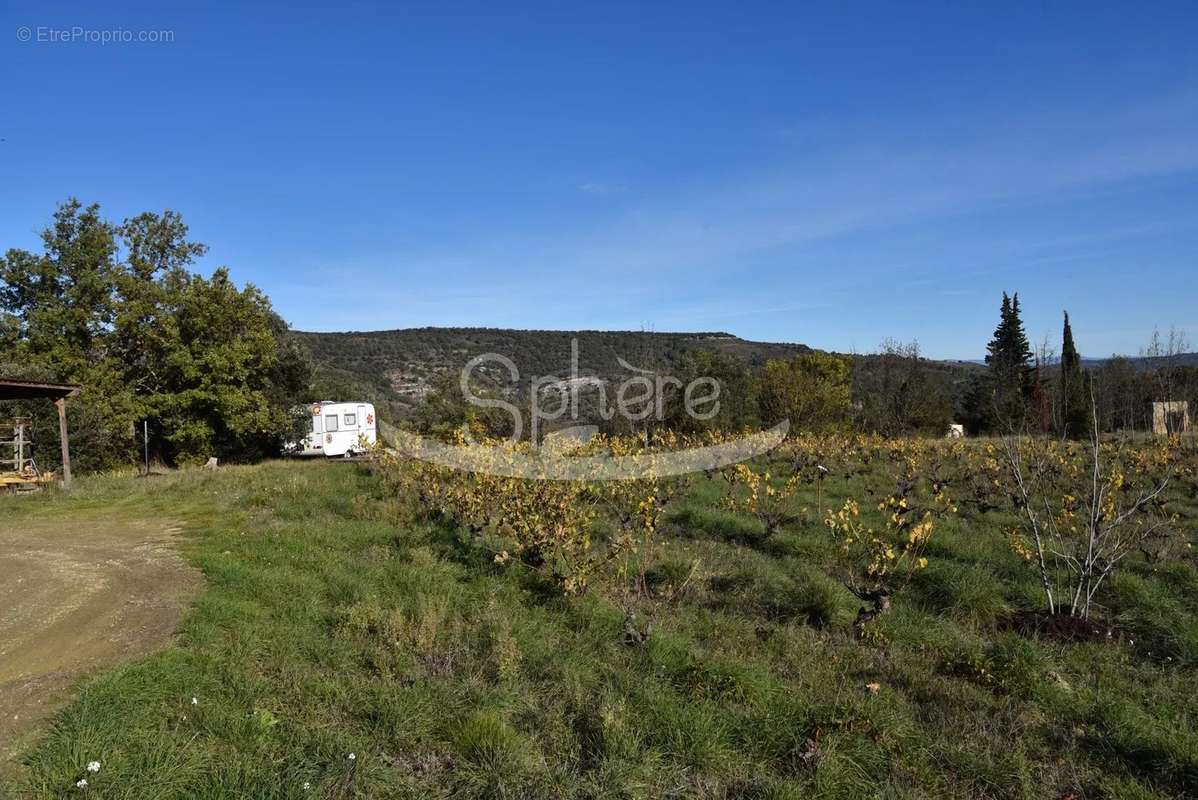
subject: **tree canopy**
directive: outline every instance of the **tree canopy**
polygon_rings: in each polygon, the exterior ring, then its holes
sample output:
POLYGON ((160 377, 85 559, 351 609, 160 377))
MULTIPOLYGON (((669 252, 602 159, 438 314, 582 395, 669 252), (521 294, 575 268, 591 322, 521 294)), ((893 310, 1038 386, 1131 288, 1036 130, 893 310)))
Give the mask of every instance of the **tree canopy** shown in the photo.
POLYGON ((1032 363, 1033 354, 1021 320, 1018 293, 1010 296, 1004 291, 1000 311, 1000 320, 988 345, 985 361, 988 367, 986 373, 975 380, 966 399, 967 414, 970 426, 974 431, 1016 429, 1021 428, 1026 422, 1036 388, 1035 368, 1032 363))
MULTIPOLYGON (((289 411, 307 389, 311 372, 303 353, 285 336, 287 327, 265 296, 251 284, 238 289, 223 266, 207 277, 188 271, 208 248, 188 238, 188 228, 177 211, 145 212, 116 225, 102 218, 98 203, 85 206, 72 198, 58 207, 51 223, 42 233, 42 253, 10 248, 0 259, 0 340, 4 354, 1 372, 82 384, 84 392, 70 405, 77 458, 83 467, 103 468, 131 462, 140 450, 142 422, 148 423, 152 452, 169 463, 196 461, 211 455, 242 460, 274 448, 291 427, 289 411)), ((53 461, 52 436, 39 436, 43 460, 53 461)))
POLYGON ((854 370, 854 397, 858 399, 856 414, 858 426, 862 429, 890 436, 920 433, 943 437, 951 422, 953 410, 947 387, 932 374, 915 341, 908 344, 886 339, 878 354, 867 359, 859 359, 854 370))
POLYGON ((820 352, 797 356, 789 361, 771 360, 766 363, 760 378, 760 405, 762 421, 768 425, 788 419, 792 430, 832 430, 847 427, 852 407, 850 389, 850 365, 846 359, 820 352))
POLYGON ((1081 365, 1080 357, 1074 341, 1068 313, 1064 312, 1062 351, 1061 360, 1061 392, 1063 407, 1062 433, 1066 438, 1083 439, 1091 436, 1093 421, 1091 397, 1081 365))

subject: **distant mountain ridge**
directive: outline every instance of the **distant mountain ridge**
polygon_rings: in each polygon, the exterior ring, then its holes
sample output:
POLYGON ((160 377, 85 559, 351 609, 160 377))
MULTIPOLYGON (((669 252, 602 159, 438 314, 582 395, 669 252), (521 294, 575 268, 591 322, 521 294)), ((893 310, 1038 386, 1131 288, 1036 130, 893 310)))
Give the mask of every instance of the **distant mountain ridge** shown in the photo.
POLYGON ((1198 366, 1198 353, 1190 352, 1167 356, 1150 357, 1146 356, 1120 356, 1114 355, 1104 358, 1081 357, 1081 362, 1084 367, 1095 367, 1118 358, 1125 358, 1139 369, 1148 370, 1163 366, 1198 366))
MULTIPOLYGON (((619 382, 631 376, 629 369, 654 369, 668 373, 672 364, 687 350, 704 350, 732 355, 756 369, 770 359, 788 359, 814 349, 801 343, 775 343, 746 340, 724 331, 673 332, 524 330, 474 327, 425 327, 377 331, 320 332, 292 331, 290 335, 310 352, 331 394, 349 391, 387 406, 394 417, 402 417, 423 401, 439 376, 457 372, 473 358, 485 354, 498 354, 510 359, 520 373, 514 382, 503 365, 492 361, 480 366, 477 375, 501 388, 527 387, 531 378, 545 376, 570 377, 572 341, 578 340, 579 376, 619 382)), ((984 364, 984 359, 968 360, 929 360, 929 368, 957 403, 971 378, 984 364)), ((1134 355, 1127 359, 1139 369, 1149 369, 1163 360, 1134 355)), ((1198 352, 1174 356, 1170 363, 1198 367, 1198 352)), ((1082 358, 1085 367, 1095 368, 1110 359, 1082 358)), ((874 357, 869 354, 844 354, 855 360, 868 361, 874 357)))
MULTIPOLYGON (((307 348, 321 371, 365 384, 385 394, 400 407, 413 405, 421 401, 438 375, 462 369, 473 357, 495 353, 511 360, 519 372, 519 382, 525 384, 535 376, 569 377, 573 341, 577 340, 579 375, 609 379, 630 374, 624 364, 640 369, 665 369, 686 350, 700 349, 731 354, 756 367, 773 358, 789 358, 812 349, 802 344, 753 342, 722 332, 664 333, 638 331, 570 331, 427 327, 381 331, 320 332, 292 331, 291 336, 307 348)), ((491 361, 482 370, 501 384, 508 379, 503 366, 491 361)))
MULTIPOLYGON (((1096 367, 1116 359, 1125 359, 1140 369, 1147 370, 1167 365, 1192 367, 1198 365, 1198 352, 1191 352, 1178 354, 1171 356, 1128 356, 1114 355, 1099 358, 1093 357, 1081 357, 1082 366, 1087 368, 1096 367)), ((942 362, 945 363, 966 363, 984 366, 986 362, 984 358, 978 359, 969 359, 957 362, 942 362)))
MULTIPOLYGON (((336 386, 354 385, 376 402, 386 402, 395 416, 402 416, 423 401, 439 376, 458 371, 474 357, 490 353, 509 358, 519 371, 519 383, 526 387, 532 378, 542 376, 570 377, 572 341, 577 340, 579 376, 621 381, 631 376, 630 368, 669 371, 671 365, 686 351, 703 350, 731 355, 758 369, 771 359, 786 359, 815 350, 801 343, 755 342, 721 331, 681 332, 611 331, 573 331, 427 327, 378 331, 321 332, 293 331, 291 336, 309 350, 321 374, 336 386)), ((948 385, 960 387, 978 367, 965 361, 931 361, 932 368, 948 385)), ((501 386, 514 384, 503 365, 489 361, 477 373, 501 386)), ((868 355, 847 357, 867 359, 868 355)))

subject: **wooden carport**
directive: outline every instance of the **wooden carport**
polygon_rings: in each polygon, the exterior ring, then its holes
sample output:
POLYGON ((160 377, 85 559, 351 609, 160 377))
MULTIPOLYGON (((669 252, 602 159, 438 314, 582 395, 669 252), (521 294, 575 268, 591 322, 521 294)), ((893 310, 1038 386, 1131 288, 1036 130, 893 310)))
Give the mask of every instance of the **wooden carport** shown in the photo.
POLYGON ((48 399, 53 401, 58 412, 62 459, 63 483, 65 488, 71 488, 72 478, 70 463, 69 441, 65 405, 66 398, 77 395, 81 387, 76 385, 5 379, 0 377, 0 400, 15 400, 48 399))

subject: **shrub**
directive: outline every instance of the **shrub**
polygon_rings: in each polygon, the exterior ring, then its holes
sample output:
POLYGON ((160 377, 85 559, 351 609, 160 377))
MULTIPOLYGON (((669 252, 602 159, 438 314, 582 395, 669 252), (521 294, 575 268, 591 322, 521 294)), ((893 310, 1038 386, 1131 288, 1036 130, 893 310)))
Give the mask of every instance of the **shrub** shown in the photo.
POLYGON ((939 479, 922 475, 920 471, 921 462, 916 453, 897 451, 894 455, 901 460, 901 473, 894 492, 882 499, 877 508, 884 520, 880 527, 871 526, 862 521, 859 503, 850 497, 838 511, 828 510, 824 520, 839 546, 839 563, 844 582, 853 594, 871 605, 859 611, 858 624, 864 623, 889 610, 892 595, 910 582, 915 572, 927 567, 926 549, 940 519, 957 511, 939 479))

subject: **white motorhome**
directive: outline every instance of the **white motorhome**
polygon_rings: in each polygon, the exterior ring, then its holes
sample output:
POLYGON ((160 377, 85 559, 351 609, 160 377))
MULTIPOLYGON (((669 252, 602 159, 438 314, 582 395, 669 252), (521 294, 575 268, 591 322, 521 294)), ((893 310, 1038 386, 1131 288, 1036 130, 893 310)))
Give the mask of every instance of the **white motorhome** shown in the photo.
POLYGON ((309 412, 311 420, 309 434, 291 448, 295 455, 351 456, 363 453, 377 441, 377 422, 374 406, 370 403, 321 401, 310 405, 309 412))

